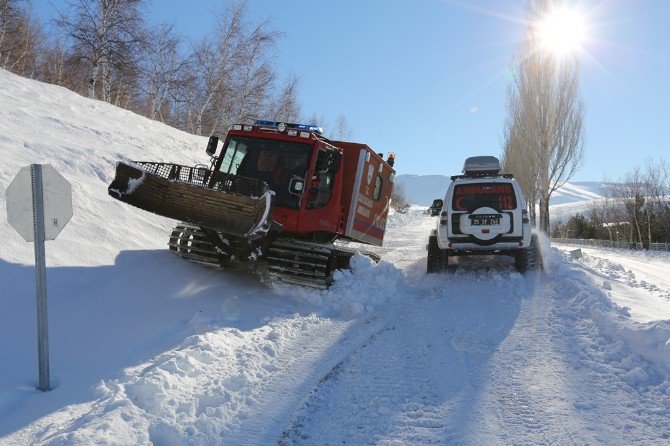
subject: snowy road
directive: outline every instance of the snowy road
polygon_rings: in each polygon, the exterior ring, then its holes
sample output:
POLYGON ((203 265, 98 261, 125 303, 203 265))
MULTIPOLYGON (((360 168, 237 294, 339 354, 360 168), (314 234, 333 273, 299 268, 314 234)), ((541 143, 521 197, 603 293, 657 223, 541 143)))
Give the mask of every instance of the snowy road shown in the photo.
MULTIPOLYGON (((662 375, 635 377, 638 371, 650 369, 649 365, 618 350, 589 317, 584 283, 565 271, 550 271, 546 281, 523 277, 508 267, 499 272, 477 264, 465 265, 455 272, 429 277, 420 275, 424 261, 411 265, 419 256, 421 246, 416 243, 415 257, 404 253, 398 257, 407 267, 412 292, 386 316, 387 325, 343 362, 312 392, 285 433, 282 444, 602 444, 665 443, 668 439, 668 382, 662 375), (584 309, 567 297, 582 294, 584 309), (631 374, 631 360, 638 366, 631 374)), ((427 234, 432 221, 409 224, 404 235, 427 234)), ((397 240, 407 250, 407 240, 397 240)))
MULTIPOLYGON (((227 327, 225 321, 209 324, 203 333, 186 339, 181 345, 123 373, 122 377, 97 386, 98 399, 57 411, 1 439, 8 444, 84 444, 103 437, 102 444, 303 444, 307 445, 354 444, 666 444, 670 437, 670 385, 666 360, 649 354, 642 341, 612 333, 610 324, 626 316, 626 311, 611 306, 583 264, 573 264, 557 250, 551 256, 552 269, 537 276, 521 276, 507 261, 490 264, 483 259, 464 261, 447 273, 425 276, 425 239, 435 221, 417 212, 397 217, 389 229, 389 243, 383 248, 388 262, 375 267, 362 258, 353 274, 344 275, 330 292, 320 293, 287 287, 276 290, 276 298, 303 301, 324 309, 314 314, 277 315, 266 325, 247 331, 227 327), (326 301, 339 297, 345 301, 339 307, 326 301)), ((661 326, 651 334, 664 334, 661 326)))

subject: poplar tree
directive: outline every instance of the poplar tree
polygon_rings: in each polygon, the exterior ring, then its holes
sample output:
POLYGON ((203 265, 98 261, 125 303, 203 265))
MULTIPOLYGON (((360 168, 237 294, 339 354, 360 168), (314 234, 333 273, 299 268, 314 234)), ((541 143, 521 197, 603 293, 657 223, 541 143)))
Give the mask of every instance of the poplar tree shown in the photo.
POLYGON ((513 81, 508 90, 507 101, 508 116, 506 123, 504 150, 505 167, 520 178, 527 177, 522 184, 525 193, 539 204, 539 228, 547 234, 550 226, 549 201, 553 193, 575 175, 581 164, 584 152, 584 106, 579 93, 579 63, 576 55, 568 54, 560 57, 543 48, 537 24, 543 20, 555 5, 551 0, 528 0, 526 8, 527 25, 524 36, 517 49, 514 62, 513 81))

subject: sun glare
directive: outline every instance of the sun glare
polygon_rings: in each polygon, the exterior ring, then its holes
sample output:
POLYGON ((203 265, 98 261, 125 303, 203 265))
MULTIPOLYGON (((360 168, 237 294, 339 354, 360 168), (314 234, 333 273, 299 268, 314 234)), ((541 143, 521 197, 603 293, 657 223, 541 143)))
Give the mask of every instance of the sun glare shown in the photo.
POLYGON ((577 10, 565 9, 556 9, 538 24, 539 39, 543 48, 554 53, 559 56, 563 56, 575 53, 581 49, 586 37, 586 28, 584 18, 577 10))

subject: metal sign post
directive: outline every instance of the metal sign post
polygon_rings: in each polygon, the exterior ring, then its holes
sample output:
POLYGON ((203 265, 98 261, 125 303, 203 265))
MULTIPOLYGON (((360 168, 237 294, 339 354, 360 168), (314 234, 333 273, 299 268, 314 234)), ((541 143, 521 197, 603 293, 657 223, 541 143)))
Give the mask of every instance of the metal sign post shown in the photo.
POLYGON ((50 389, 49 350, 48 339, 48 317, 46 277, 45 244, 44 213, 42 166, 37 164, 32 164, 31 169, 34 237, 35 271, 37 302, 37 326, 39 373, 39 390, 46 391, 50 389))
POLYGON ((34 242, 36 291, 37 299, 37 323, 39 378, 39 390, 46 391, 50 389, 49 349, 45 248, 45 240, 54 240, 72 216, 72 196, 71 185, 50 165, 33 164, 28 167, 23 167, 8 187, 6 192, 7 216, 8 221, 27 242, 34 242))

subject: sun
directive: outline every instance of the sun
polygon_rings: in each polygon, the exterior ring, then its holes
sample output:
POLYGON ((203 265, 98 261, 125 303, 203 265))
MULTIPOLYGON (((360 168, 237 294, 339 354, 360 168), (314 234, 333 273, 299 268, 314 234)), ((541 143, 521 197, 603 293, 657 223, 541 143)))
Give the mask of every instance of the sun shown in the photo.
POLYGON ((582 49, 586 36, 586 26, 584 16, 577 9, 560 8, 549 12, 544 19, 539 22, 537 26, 537 30, 540 43, 543 49, 551 52, 560 57, 576 53, 582 49))

